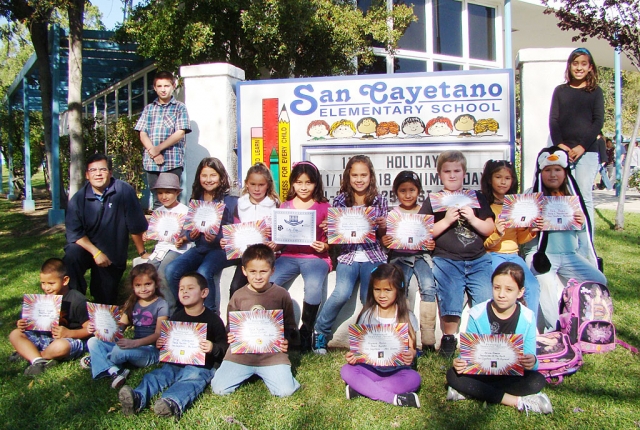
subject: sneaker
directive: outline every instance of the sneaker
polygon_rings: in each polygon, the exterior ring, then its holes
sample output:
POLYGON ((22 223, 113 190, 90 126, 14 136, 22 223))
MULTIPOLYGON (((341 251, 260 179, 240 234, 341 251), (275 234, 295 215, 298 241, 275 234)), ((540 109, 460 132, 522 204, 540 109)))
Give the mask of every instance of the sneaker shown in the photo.
POLYGON ((133 390, 130 386, 126 385, 120 389, 118 396, 120 402, 122 407, 122 411, 124 415, 128 416, 136 414, 139 410, 141 401, 140 395, 133 390))
POLYGON ((394 405, 400 406, 420 408, 420 402, 418 397, 416 393, 408 392, 410 393, 397 394, 394 399, 394 405))
POLYGON ((312 340, 313 346, 313 352, 317 354, 323 355, 327 353, 327 347, 328 341, 325 335, 321 333, 315 332, 314 331, 312 340))
POLYGON ((112 375, 111 374, 112 380, 112 382, 111 387, 114 389, 118 389, 124 385, 128 376, 131 370, 127 369, 123 369, 125 368, 121 369, 116 373, 112 375))
POLYGON ((466 399, 466 397, 461 394, 457 391, 451 387, 449 385, 447 392, 446 400, 451 401, 467 400, 466 399))
POLYGON ((91 356, 89 355, 87 355, 83 357, 79 361, 81 368, 88 370, 92 369, 91 368, 91 356))
POLYGON ((17 362, 22 360, 26 360, 16 351, 15 351, 9 356, 8 361, 11 362, 17 362))
POLYGON ((439 354, 447 358, 451 358, 455 354, 457 347, 457 341, 455 335, 443 335, 440 346, 439 354))
POLYGON ((180 409, 177 403, 173 400, 166 398, 159 398, 154 405, 154 411, 156 415, 164 417, 169 417, 173 416, 180 417, 180 409))
POLYGON ((356 399, 354 398, 362 397, 362 394, 361 394, 354 389, 349 385, 346 385, 346 398, 349 400, 356 399))
POLYGON ((529 411, 537 413, 548 414, 553 412, 552 407, 550 400, 546 394, 542 393, 530 395, 527 396, 519 397, 517 405, 517 410, 524 411, 528 414, 529 411))
POLYGON ((427 355, 435 352, 436 351, 435 346, 436 345, 423 345, 422 347, 422 351, 423 355, 427 355))
POLYGON ((57 360, 50 360, 40 359, 27 367, 24 372, 24 376, 35 376, 44 373, 48 369, 58 364, 57 360))

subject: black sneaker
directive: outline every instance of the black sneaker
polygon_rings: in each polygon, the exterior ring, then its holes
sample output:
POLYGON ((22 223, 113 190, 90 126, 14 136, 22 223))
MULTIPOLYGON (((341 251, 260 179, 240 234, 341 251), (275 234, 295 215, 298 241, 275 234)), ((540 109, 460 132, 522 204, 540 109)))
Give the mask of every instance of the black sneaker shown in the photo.
POLYGON ((394 404, 398 406, 420 408, 420 404, 419 399, 416 393, 408 392, 410 393, 399 394, 395 395, 394 404))
POLYGON ((35 376, 44 373, 48 369, 57 365, 59 363, 55 360, 50 360, 40 359, 26 368, 24 372, 24 376, 35 376))
POLYGON ((22 360, 26 360, 16 351, 15 351, 9 356, 8 361, 11 362, 17 362, 22 360))
POLYGON ((443 335, 440 346, 439 354, 447 358, 451 358, 455 354, 457 347, 457 341, 455 335, 443 335))
POLYGON ((127 369, 123 369, 125 368, 121 369, 116 373, 112 375, 111 374, 112 380, 112 382, 111 387, 114 389, 118 389, 124 385, 128 376, 131 370, 127 369))
POLYGON ((422 348, 422 353, 425 355, 427 355, 435 352, 436 351, 435 346, 436 345, 423 345, 422 348))
POLYGON ((170 417, 174 416, 180 418, 180 409, 178 404, 174 401, 170 399, 166 398, 161 398, 156 401, 154 407, 154 411, 156 415, 164 417, 170 417))
POLYGON ((361 394, 354 389, 349 385, 346 385, 346 398, 349 400, 351 400, 355 398, 362 397, 362 394, 361 394))
POLYGON ((124 415, 128 416, 136 414, 139 410, 141 405, 141 400, 140 395, 133 390, 130 386, 126 385, 120 389, 118 396, 120 402, 122 407, 122 411, 124 415))

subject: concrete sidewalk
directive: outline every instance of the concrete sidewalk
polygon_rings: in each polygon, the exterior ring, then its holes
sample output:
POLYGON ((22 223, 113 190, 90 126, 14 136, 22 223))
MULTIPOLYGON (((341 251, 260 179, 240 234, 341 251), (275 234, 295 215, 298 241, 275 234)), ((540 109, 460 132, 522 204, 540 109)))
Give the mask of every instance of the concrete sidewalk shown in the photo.
MULTIPOLYGON (((616 211, 618 204, 618 198, 613 190, 593 190, 594 207, 598 209, 606 209, 616 211)), ((640 213, 640 193, 635 189, 630 189, 626 191, 625 196, 624 213, 640 213)))

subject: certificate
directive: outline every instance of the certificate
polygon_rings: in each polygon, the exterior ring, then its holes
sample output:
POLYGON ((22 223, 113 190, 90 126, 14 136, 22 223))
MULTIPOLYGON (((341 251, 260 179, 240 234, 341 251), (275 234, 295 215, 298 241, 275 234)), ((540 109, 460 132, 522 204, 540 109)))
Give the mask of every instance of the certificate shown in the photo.
POLYGON ((170 212, 163 210, 154 210, 149 221, 149 227, 147 231, 147 238, 150 240, 157 240, 167 242, 174 242, 181 236, 185 216, 182 214, 170 212))
POLYGON ((358 363, 363 363, 375 366, 398 366, 405 365, 401 358, 401 353, 408 350, 408 338, 409 332, 407 323, 402 323, 398 324, 373 325, 365 324, 354 324, 349 326, 349 343, 350 349, 358 363))
POLYGON ((229 326, 229 332, 234 335, 235 339, 230 345, 232 354, 266 354, 282 352, 281 344, 284 339, 283 310, 267 310, 239 311, 229 312, 228 318, 229 326))
POLYGON ((349 208, 329 208, 327 217, 328 235, 328 244, 347 244, 374 243, 376 239, 374 228, 377 211, 374 207, 353 207, 349 208))
POLYGON ((316 210, 274 209, 272 209, 272 239, 274 243, 281 244, 309 245, 316 240, 316 210))
POLYGON ((429 194, 429 197, 433 212, 445 212, 449 207, 461 208, 467 206, 474 208, 480 208, 480 205, 478 201, 476 191, 472 190, 461 190, 456 192, 444 191, 429 194))
POLYGON ((201 366, 205 364, 205 354, 200 348, 200 340, 206 340, 207 328, 207 323, 192 323, 162 320, 161 323, 161 331, 160 338, 165 341, 160 351, 160 361, 165 362, 180 364, 201 366))
POLYGON ((460 333, 460 358, 467 361, 467 366, 461 373, 481 375, 513 375, 522 376, 524 373, 524 368, 519 362, 519 358, 523 356, 523 336, 520 334, 481 335, 469 333, 460 333))
POLYGON ((431 233, 434 223, 434 216, 417 214, 403 213, 397 210, 392 210, 387 217, 387 234, 393 238, 391 243, 388 247, 392 249, 423 250, 427 250, 427 241, 433 238, 431 233))
POLYGON ((265 219, 257 221, 226 225, 222 226, 223 237, 226 241, 225 249, 227 260, 240 258, 249 245, 268 242, 268 234, 269 226, 265 219))
POLYGON ((87 302, 87 309, 90 321, 94 324, 95 328, 94 334, 96 338, 106 342, 115 342, 123 337, 122 333, 119 329, 118 324, 120 320, 120 315, 118 306, 102 304, 87 302))
POLYGON ((188 207, 188 211, 184 221, 184 230, 197 230, 203 233, 207 232, 213 235, 217 235, 219 230, 225 206, 224 202, 208 202, 200 200, 190 200, 188 207))
POLYGON ((579 230, 583 227, 575 221, 574 216, 575 212, 582 212, 578 196, 546 196, 543 208, 542 215, 544 219, 544 225, 543 230, 579 230))
POLYGON ((22 319, 28 320, 26 330, 45 331, 51 331, 52 326, 58 324, 60 318, 60 314, 62 299, 63 295, 28 294, 24 294, 23 298, 22 319))
POLYGON ((505 227, 510 228, 523 228, 535 226, 535 219, 542 215, 542 209, 545 199, 542 193, 534 193, 532 194, 512 194, 504 196, 503 207, 500 218, 506 220, 505 227))

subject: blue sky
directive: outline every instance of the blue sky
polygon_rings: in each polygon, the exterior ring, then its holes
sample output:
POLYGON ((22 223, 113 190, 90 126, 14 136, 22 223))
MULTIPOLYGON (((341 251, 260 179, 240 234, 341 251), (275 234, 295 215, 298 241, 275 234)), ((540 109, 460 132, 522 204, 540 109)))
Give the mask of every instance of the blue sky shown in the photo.
MULTIPOLYGON (((113 30, 116 24, 117 23, 121 23, 123 19, 123 4, 122 0, 91 0, 91 3, 97 6, 101 11, 103 16, 102 20, 107 30, 113 30)), ((140 0, 133 0, 133 7, 143 2, 140 0)))

